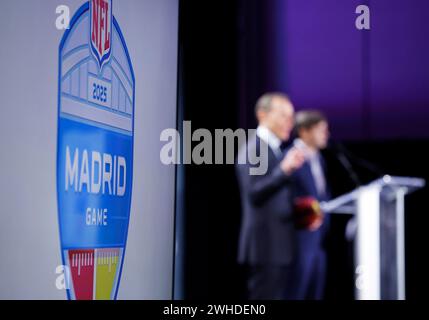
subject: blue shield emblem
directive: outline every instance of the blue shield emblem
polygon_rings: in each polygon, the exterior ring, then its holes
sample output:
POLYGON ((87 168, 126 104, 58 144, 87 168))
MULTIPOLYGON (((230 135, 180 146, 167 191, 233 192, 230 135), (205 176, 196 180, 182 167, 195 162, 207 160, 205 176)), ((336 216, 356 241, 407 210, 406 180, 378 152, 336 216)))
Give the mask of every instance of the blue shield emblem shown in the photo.
POLYGON ((61 41, 59 53, 58 131, 57 154, 57 185, 58 213, 62 258, 69 275, 67 293, 69 299, 115 299, 118 291, 124 257, 130 215, 133 169, 133 152, 135 79, 131 62, 125 42, 118 24, 112 13, 112 2, 105 0, 91 0, 83 5, 75 14, 61 41), (98 25, 97 30, 93 38, 93 25, 98 25))

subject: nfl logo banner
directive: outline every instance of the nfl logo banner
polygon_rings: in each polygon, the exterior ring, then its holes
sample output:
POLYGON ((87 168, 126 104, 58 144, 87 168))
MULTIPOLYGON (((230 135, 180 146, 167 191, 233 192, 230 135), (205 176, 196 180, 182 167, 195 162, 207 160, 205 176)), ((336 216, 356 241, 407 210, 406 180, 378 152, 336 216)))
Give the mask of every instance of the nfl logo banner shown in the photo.
POLYGON ((57 137, 57 185, 58 213, 62 259, 68 274, 68 285, 67 294, 69 299, 85 300, 100 299, 116 299, 119 286, 126 245, 130 215, 133 171, 133 154, 135 78, 126 44, 118 24, 112 12, 112 0, 91 0, 80 7, 71 20, 70 27, 63 36, 59 50, 58 132, 57 137))

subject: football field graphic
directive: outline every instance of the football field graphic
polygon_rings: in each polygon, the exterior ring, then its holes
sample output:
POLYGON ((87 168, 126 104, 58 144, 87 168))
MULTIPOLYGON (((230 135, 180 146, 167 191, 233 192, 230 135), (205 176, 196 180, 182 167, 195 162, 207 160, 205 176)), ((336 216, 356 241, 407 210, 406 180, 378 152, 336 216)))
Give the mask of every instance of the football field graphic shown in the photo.
POLYGON ((133 156, 135 80, 130 58, 125 41, 119 26, 112 12, 112 0, 90 0, 80 7, 71 20, 70 29, 66 30, 60 43, 59 58, 57 160, 57 191, 59 228, 63 263, 69 271, 67 295, 69 299, 85 300, 100 299, 116 299, 118 291, 125 251, 130 216, 133 169, 133 156))

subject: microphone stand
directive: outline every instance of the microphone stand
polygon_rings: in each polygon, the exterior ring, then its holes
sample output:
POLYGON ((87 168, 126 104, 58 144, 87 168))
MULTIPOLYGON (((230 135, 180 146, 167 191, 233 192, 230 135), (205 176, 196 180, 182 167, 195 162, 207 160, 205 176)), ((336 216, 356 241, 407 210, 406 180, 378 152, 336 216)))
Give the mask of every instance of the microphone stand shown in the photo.
MULTIPOLYGON (((361 187, 362 183, 353 167, 353 166, 349 159, 360 166, 378 175, 384 175, 383 171, 379 167, 368 161, 360 158, 351 153, 344 145, 340 143, 336 143, 335 146, 331 143, 331 147, 334 147, 335 151, 336 158, 337 158, 345 170, 346 170, 356 187, 361 187)), ((347 240, 352 241, 356 234, 357 226, 356 219, 354 216, 346 225, 345 235, 347 240)))

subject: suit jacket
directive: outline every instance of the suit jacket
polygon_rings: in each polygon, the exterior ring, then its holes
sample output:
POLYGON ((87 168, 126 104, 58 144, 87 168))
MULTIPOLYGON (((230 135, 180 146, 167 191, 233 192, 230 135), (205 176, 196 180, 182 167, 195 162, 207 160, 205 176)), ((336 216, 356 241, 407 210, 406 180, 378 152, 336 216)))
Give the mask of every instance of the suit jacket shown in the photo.
MULTIPOLYGON (((268 150, 268 168, 265 175, 250 175, 249 170, 252 165, 248 162, 236 165, 236 171, 239 182, 242 207, 242 219, 239 243, 238 261, 252 266, 259 265, 288 265, 293 261, 294 249, 294 235, 295 231, 292 218, 291 177, 284 174, 279 165, 281 160, 275 154, 271 148, 267 146, 268 150)), ((253 149, 249 154, 253 154, 255 148, 260 151, 261 144, 266 143, 255 135, 249 139, 247 147, 253 149)), ((239 152, 239 158, 247 150, 243 147, 239 152)))
MULTIPOLYGON (((311 196, 320 201, 327 201, 331 199, 331 194, 328 181, 326 181, 326 188, 324 195, 319 195, 317 189, 315 181, 312 174, 310 164, 306 161, 303 166, 292 174, 292 197, 294 198, 306 196, 311 196)), ((319 246, 324 244, 323 242, 329 228, 330 220, 329 214, 325 214, 323 225, 315 232, 303 231, 298 232, 297 237, 301 250, 304 248, 307 252, 318 248, 319 246)), ((320 162, 325 178, 327 178, 326 168, 326 164, 322 156, 320 154, 320 162)), ((284 152, 287 153, 288 149, 284 152)))

